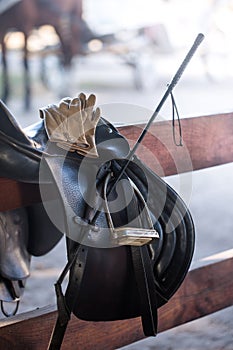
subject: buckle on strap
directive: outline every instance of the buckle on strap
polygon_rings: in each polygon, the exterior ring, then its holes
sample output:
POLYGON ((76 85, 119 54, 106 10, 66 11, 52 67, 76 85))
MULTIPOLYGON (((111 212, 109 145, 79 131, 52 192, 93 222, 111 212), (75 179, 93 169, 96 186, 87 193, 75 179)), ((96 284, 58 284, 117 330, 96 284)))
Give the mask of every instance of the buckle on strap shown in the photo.
POLYGON ((111 175, 109 174, 106 178, 104 186, 104 200, 107 219, 113 240, 116 241, 118 246, 124 245, 141 246, 150 243, 154 239, 159 239, 159 234, 154 228, 152 220, 150 216, 149 209, 144 198, 139 190, 130 178, 129 180, 131 185, 138 197, 141 201, 144 206, 145 210, 145 214, 148 224, 148 228, 134 227, 130 227, 124 226, 115 228, 113 222, 109 208, 107 197, 107 186, 109 179, 111 175))

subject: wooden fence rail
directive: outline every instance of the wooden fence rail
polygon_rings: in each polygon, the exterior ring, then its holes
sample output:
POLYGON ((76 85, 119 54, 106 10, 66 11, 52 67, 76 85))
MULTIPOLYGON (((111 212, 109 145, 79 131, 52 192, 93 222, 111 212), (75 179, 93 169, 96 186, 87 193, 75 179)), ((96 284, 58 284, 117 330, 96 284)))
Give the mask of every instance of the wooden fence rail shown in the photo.
MULTIPOLYGON (((159 122, 153 124, 138 153, 139 157, 150 167, 162 176, 171 175, 184 172, 206 168, 227 163, 233 162, 233 113, 228 113, 210 116, 182 119, 182 126, 184 147, 177 147, 173 144, 171 122, 159 122)), ((228 277, 232 275, 233 265, 233 248, 215 256, 211 257, 211 262, 202 261, 199 266, 188 273, 182 285, 168 303, 159 309, 159 332, 163 331, 233 305, 233 279, 228 277)), ((79 320, 73 317, 68 327, 62 349, 83 349, 108 350, 118 348, 144 338, 140 318, 111 322, 88 322, 79 320)), ((46 348, 56 317, 55 307, 51 306, 0 321, 0 349, 20 349, 42 350, 46 348)), ((0 210, 3 211, 32 204, 40 201, 40 193, 37 185, 19 183, 8 179, 0 179, 0 210)), ((143 127, 142 124, 119 127, 120 131, 133 144, 138 137, 143 127)))

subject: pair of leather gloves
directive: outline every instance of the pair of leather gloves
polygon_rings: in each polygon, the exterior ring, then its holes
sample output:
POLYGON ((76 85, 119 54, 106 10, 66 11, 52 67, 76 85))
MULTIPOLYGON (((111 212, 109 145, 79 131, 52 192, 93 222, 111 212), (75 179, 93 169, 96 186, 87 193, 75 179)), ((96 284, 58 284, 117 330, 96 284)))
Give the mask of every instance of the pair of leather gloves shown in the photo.
POLYGON ((54 142, 60 147, 70 152, 76 152, 84 156, 91 157, 98 157, 98 154, 95 142, 95 133, 96 127, 100 118, 100 108, 93 109, 96 101, 96 96, 92 94, 87 98, 84 93, 80 93, 78 97, 74 98, 67 97, 61 100, 58 105, 54 104, 48 106, 44 108, 40 109, 40 116, 44 121, 46 131, 50 142, 54 142))

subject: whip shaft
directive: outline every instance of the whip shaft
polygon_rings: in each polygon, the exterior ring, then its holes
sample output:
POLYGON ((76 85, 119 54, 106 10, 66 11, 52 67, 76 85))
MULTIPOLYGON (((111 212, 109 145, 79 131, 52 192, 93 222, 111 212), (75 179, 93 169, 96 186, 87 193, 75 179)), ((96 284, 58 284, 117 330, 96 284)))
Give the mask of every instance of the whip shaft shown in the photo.
POLYGON ((161 109, 167 98, 174 88, 176 84, 177 84, 188 64, 196 51, 198 47, 204 39, 204 35, 201 33, 199 33, 196 38, 192 46, 183 61, 173 78, 161 100, 150 119, 143 130, 131 151, 130 152, 127 158, 127 162, 126 163, 120 172, 115 181, 112 190, 116 185, 118 181, 119 181, 136 151, 146 134, 150 126, 158 115, 161 109))
MULTIPOLYGON (((199 33, 196 38, 192 46, 186 55, 184 59, 170 83, 167 88, 161 100, 148 122, 139 137, 134 146, 129 153, 127 160, 125 164, 117 176, 114 182, 111 187, 108 191, 107 196, 114 190, 117 184, 123 175, 125 171, 133 157, 138 147, 142 141, 146 134, 149 128, 154 120, 158 115, 161 109, 167 98, 174 88, 176 84, 177 84, 188 64, 196 51, 198 47, 204 39, 204 35, 201 33, 199 33)), ((100 208, 98 209, 92 220, 92 222, 94 222, 98 216, 100 208)))

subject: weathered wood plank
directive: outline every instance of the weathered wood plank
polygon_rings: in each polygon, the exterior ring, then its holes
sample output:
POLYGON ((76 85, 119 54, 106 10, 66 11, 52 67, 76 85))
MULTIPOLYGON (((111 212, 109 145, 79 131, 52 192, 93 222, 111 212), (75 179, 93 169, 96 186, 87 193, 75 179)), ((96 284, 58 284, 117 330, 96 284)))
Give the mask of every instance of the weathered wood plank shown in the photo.
MULTIPOLYGON (((186 118, 181 120, 184 147, 178 147, 173 143, 172 128, 172 121, 154 122, 138 150, 137 153, 144 162, 161 176, 166 175, 166 176, 193 170, 197 170, 227 163, 233 162, 233 113, 222 114, 191 118, 186 118)), ((132 140, 132 145, 136 141, 145 125, 142 123, 137 125, 129 125, 120 127, 119 130, 127 139, 132 140)))
MULTIPOLYGON (((159 309, 159 330, 160 332, 212 313, 229 306, 233 305, 233 280, 229 277, 232 271, 233 265, 233 250, 228 252, 227 259, 220 255, 213 258, 216 262, 200 267, 189 272, 181 287, 169 302, 159 309)), ((121 321, 109 322, 85 322, 72 317, 66 333, 62 349, 69 349, 96 350, 115 349, 144 338, 142 330, 140 318, 121 321)), ((20 349, 41 350, 46 349, 49 339, 56 317, 56 312, 49 309, 44 309, 11 318, 10 320, 3 321, 0 325, 0 349, 4 344, 4 349, 20 349)))
POLYGON ((32 184, 21 183, 16 181, 4 178, 0 178, 0 211, 4 211, 13 209, 26 206, 41 201, 39 189, 38 185, 32 184))
MULTIPOLYGON (((166 121, 155 123, 151 126, 149 133, 138 150, 139 157, 151 168, 161 176, 165 176, 188 171, 201 169, 226 163, 233 162, 233 113, 215 115, 185 119, 181 120, 183 133, 184 147, 178 147, 174 145, 172 134, 172 127, 170 121, 166 121)), ((15 181, 0 178, 0 211, 8 210, 27 205, 40 201, 39 188, 35 185, 18 183, 15 181)), ((119 127, 120 132, 133 144, 138 137, 144 125, 130 125, 119 127)))

